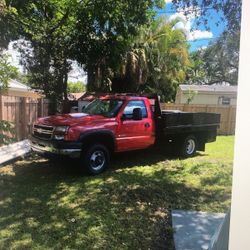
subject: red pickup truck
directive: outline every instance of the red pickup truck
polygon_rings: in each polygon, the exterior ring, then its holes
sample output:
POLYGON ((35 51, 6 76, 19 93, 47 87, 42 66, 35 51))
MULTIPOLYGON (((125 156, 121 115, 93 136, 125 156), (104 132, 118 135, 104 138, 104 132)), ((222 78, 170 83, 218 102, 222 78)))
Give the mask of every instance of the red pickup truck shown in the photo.
POLYGON ((164 147, 172 145, 178 150, 183 157, 193 156, 197 150, 205 151, 205 144, 216 140, 217 131, 220 121, 220 115, 212 113, 189 113, 178 111, 161 111, 159 100, 157 95, 144 95, 116 94, 114 95, 107 95, 95 100, 89 104, 83 109, 83 113, 75 113, 38 118, 37 122, 33 125, 33 131, 31 139, 31 147, 36 153, 46 155, 48 154, 67 155, 71 157, 80 157, 81 169, 91 174, 98 174, 104 171, 108 165, 112 154, 116 152, 121 152, 141 149, 145 149, 159 143, 164 147))

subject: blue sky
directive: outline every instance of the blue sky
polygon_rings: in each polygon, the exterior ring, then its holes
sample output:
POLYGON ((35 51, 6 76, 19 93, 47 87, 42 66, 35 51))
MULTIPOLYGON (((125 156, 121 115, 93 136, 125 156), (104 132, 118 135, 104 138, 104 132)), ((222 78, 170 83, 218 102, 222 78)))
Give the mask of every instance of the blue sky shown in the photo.
POLYGON ((203 47, 207 47, 209 43, 215 41, 223 31, 226 25, 220 21, 221 16, 222 18, 222 13, 218 13, 214 10, 209 10, 209 14, 210 14, 207 27, 208 25, 209 31, 202 22, 201 24, 197 26, 196 21, 197 19, 194 14, 190 14, 187 18, 184 14, 183 10, 176 10, 173 6, 170 0, 165 0, 166 4, 164 9, 158 10, 158 15, 163 15, 167 16, 172 19, 179 17, 182 21, 176 25, 176 28, 184 29, 187 36, 188 43, 190 44, 190 51, 194 51, 198 49, 203 47), (216 24, 219 20, 220 22, 218 26, 216 24))

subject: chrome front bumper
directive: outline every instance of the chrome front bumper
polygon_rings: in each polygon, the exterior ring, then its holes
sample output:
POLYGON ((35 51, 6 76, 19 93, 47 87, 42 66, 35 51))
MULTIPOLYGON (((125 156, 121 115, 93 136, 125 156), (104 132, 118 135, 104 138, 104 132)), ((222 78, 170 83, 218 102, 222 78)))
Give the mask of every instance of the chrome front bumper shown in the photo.
POLYGON ((51 143, 45 143, 47 144, 37 141, 31 140, 31 143, 30 141, 32 151, 39 154, 49 154, 62 155, 69 156, 72 158, 76 158, 80 157, 81 152, 81 148, 60 148, 56 147, 51 143))

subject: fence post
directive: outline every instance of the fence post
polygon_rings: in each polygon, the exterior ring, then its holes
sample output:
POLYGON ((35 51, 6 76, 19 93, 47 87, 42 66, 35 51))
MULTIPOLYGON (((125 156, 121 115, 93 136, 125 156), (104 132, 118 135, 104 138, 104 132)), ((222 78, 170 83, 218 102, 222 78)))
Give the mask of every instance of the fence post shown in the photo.
POLYGON ((21 116, 21 139, 23 139, 27 138, 27 121, 26 108, 26 104, 27 98, 26 97, 22 97, 21 100, 20 104, 21 116))
POLYGON ((185 111, 186 113, 187 109, 187 108, 189 104, 184 104, 183 107, 183 111, 185 111))
POLYGON ((3 103, 2 96, 0 93, 0 121, 3 120, 3 103))
POLYGON ((231 134, 232 120, 231 122, 232 118, 232 113, 233 109, 231 105, 230 104, 228 119, 227 125, 228 123, 227 130, 227 135, 230 135, 231 134))
POLYGON ((37 117, 43 117, 44 115, 44 100, 45 99, 42 98, 38 99, 38 112, 37 117))
POLYGON ((209 106, 207 104, 206 106, 206 111, 204 112, 208 113, 209 106))

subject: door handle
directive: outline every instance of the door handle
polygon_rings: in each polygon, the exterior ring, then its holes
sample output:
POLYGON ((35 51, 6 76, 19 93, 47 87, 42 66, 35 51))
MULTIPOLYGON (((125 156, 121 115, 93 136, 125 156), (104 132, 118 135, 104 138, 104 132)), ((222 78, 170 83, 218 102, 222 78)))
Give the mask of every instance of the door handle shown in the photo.
POLYGON ((145 127, 148 128, 150 127, 150 124, 149 123, 145 123, 145 127))

